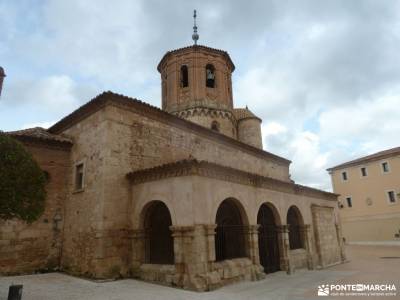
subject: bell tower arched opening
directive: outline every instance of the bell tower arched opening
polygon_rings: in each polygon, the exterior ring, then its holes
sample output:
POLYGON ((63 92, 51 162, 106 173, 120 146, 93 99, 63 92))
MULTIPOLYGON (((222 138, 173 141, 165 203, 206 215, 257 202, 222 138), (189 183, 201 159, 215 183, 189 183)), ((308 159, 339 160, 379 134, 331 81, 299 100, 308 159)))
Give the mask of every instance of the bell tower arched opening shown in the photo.
POLYGON ((180 86, 183 88, 188 87, 189 85, 188 69, 187 65, 182 65, 180 71, 180 86))
POLYGON ((206 67, 206 87, 211 88, 215 88, 215 83, 216 79, 215 74, 215 67, 211 64, 207 64, 206 67))

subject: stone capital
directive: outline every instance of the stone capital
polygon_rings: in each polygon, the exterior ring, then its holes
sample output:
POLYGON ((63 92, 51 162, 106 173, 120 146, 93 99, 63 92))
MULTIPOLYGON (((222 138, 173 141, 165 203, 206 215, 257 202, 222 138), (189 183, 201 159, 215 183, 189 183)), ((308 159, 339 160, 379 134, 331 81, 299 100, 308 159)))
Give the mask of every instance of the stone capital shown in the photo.
POLYGON ((169 228, 172 233, 172 236, 175 237, 182 237, 188 234, 188 233, 192 233, 194 230, 194 226, 170 226, 169 228))
POLYGON ((134 229, 130 231, 129 236, 129 237, 133 239, 137 239, 144 238, 146 234, 144 229, 134 229))
POLYGON ((276 228, 277 232, 280 233, 288 233, 289 231, 289 226, 287 225, 277 225, 276 228))
POLYGON ((307 233, 309 232, 311 228, 310 224, 303 224, 305 225, 300 225, 299 228, 300 231, 303 232, 307 232, 307 233))
POLYGON ((248 232, 248 233, 253 234, 258 234, 258 230, 260 227, 260 225, 258 224, 254 224, 256 225, 249 225, 247 226, 248 232))
POLYGON ((215 235, 215 230, 217 226, 217 224, 206 224, 204 225, 205 233, 207 236, 211 235, 215 235))

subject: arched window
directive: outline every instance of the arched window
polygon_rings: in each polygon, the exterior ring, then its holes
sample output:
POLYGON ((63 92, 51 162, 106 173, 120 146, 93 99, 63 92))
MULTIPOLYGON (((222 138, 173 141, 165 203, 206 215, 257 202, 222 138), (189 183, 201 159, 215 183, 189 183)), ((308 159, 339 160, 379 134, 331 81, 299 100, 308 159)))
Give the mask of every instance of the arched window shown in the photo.
POLYGON ((215 86, 215 69, 213 65, 211 64, 207 64, 206 69, 206 86, 210 88, 214 88, 215 86))
POLYGON ((217 121, 213 121, 211 124, 211 129, 218 132, 220 131, 220 126, 218 122, 217 121))
POLYGON ((181 67, 180 74, 181 87, 188 87, 189 84, 188 79, 188 67, 186 65, 182 65, 181 67))
POLYGON ((174 259, 173 240, 171 232, 169 228, 172 224, 170 213, 166 205, 160 201, 154 201, 147 210, 145 216, 144 225, 146 241, 145 242, 145 262, 151 264, 174 264, 174 259))
POLYGON ((288 211, 287 218, 287 225, 289 225, 289 241, 290 249, 296 249, 303 248, 303 243, 300 228, 302 225, 301 216, 299 211, 297 207, 293 206, 291 206, 288 211))
POLYGON ((217 225, 216 232, 215 241, 216 261, 237 258, 246 256, 245 251, 244 224, 238 207, 230 198, 222 202, 217 210, 216 221, 217 225))

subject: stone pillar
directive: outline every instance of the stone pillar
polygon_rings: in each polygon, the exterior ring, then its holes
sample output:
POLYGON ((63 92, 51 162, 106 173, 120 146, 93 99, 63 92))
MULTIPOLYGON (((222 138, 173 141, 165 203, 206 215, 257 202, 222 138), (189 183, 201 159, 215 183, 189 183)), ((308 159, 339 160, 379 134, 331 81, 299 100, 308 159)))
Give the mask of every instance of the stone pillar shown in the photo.
POLYGON ((260 264, 259 252, 258 241, 258 228, 261 226, 257 224, 258 225, 251 225, 247 226, 244 228, 245 232, 246 242, 246 253, 253 263, 253 264, 258 265, 260 264))
POLYGON ((278 240, 279 246, 280 260, 280 264, 281 270, 282 270, 287 272, 287 274, 291 274, 293 270, 292 269, 290 262, 289 253, 290 249, 289 244, 289 234, 288 236, 289 230, 288 225, 279 225, 281 226, 277 226, 278 240))
POLYGON ((215 261, 215 247, 214 238, 216 225, 203 225, 198 224, 191 226, 172 226, 170 227, 174 241, 174 249, 176 273, 174 280, 175 285, 200 291, 207 290, 210 282, 208 275, 212 267, 212 262, 215 261))
POLYGON ((207 225, 204 225, 206 239, 207 249, 207 260, 209 264, 209 267, 216 260, 215 245, 215 234, 216 234, 215 230, 217 226, 217 224, 211 224, 207 225))
POLYGON ((307 265, 309 270, 314 270, 315 268, 315 264, 313 259, 312 242, 311 228, 310 224, 307 224, 300 226, 300 232, 303 243, 304 248, 306 249, 307 255, 307 265))
POLYGON ((341 261, 344 262, 347 260, 345 251, 345 247, 342 235, 341 227, 339 223, 337 223, 335 224, 337 237, 339 249, 340 249, 340 253, 341 261))
POLYGON ((175 265, 180 264, 184 262, 183 253, 183 228, 180 226, 170 226, 169 229, 171 230, 173 239, 174 249, 174 259, 175 265))
POLYGON ((140 275, 140 266, 145 263, 145 249, 146 235, 144 230, 142 229, 137 229, 132 231, 130 238, 132 239, 132 246, 131 267, 131 275, 134 277, 139 277, 140 275))

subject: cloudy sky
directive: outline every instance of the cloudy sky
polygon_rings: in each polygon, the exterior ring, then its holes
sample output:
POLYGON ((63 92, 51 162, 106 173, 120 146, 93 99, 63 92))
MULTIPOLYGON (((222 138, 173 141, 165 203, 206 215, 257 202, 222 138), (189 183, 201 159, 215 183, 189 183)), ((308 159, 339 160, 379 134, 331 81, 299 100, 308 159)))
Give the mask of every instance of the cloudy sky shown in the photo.
POLYGON ((192 9, 198 9, 199 43, 228 51, 236 66, 233 78, 234 99, 237 107, 247 106, 262 118, 264 149, 292 160, 291 176, 299 183, 330 190, 330 179, 325 169, 341 162, 391 147, 399 146, 400 118, 400 1, 337 0, 291 1, 278 0, 240 1, 217 1, 107 0, 85 1, 80 0, 36 1, 0 0, 0 62, 7 74, 0 102, 0 129, 5 131, 37 126, 47 127, 103 91, 108 90, 138 98, 160 107, 160 79, 156 67, 163 54, 169 50, 192 44, 192 9))

